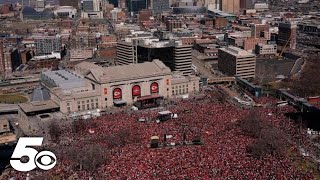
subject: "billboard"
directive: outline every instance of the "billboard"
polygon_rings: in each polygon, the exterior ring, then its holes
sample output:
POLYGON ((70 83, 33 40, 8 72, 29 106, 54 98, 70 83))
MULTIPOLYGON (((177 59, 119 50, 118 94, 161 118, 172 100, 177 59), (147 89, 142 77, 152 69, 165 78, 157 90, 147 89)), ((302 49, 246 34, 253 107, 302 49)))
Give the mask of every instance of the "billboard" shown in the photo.
POLYGON ((132 96, 140 96, 141 94, 141 89, 139 85, 134 85, 132 88, 132 96))
POLYGON ((151 93, 158 93, 159 91, 159 86, 157 82, 153 82, 150 87, 151 91, 151 93))
POLYGON ((113 99, 121 99, 122 97, 122 90, 119 88, 115 88, 113 91, 113 99))

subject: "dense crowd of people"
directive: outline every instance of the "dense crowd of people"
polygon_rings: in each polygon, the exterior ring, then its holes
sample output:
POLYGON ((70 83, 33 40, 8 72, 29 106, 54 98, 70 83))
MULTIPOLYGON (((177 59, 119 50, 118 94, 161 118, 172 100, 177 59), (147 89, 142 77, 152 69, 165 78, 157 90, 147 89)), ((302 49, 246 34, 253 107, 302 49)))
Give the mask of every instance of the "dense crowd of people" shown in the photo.
MULTIPOLYGON (((75 134, 68 130, 63 133, 61 142, 68 140, 67 144, 60 143, 56 148, 63 154, 63 150, 73 146, 74 154, 87 144, 93 144, 111 150, 110 161, 97 168, 95 172, 88 172, 84 170, 77 170, 71 167, 72 160, 63 155, 57 155, 58 162, 55 168, 47 172, 37 172, 45 176, 58 176, 63 179, 75 174, 78 178, 85 179, 91 176, 101 179, 216 179, 313 179, 312 173, 304 171, 293 165, 292 158, 285 156, 280 158, 269 155, 261 159, 254 158, 247 151, 247 146, 256 140, 243 134, 237 124, 242 119, 250 114, 250 109, 237 107, 228 103, 217 102, 210 94, 200 99, 182 100, 166 108, 172 112, 178 114, 178 118, 159 123, 155 121, 160 110, 148 110, 129 113, 119 113, 111 114, 90 120, 84 130, 75 134), (171 147, 149 148, 151 136, 160 136, 160 143, 180 143, 184 140, 191 141, 198 136, 203 141, 204 145, 182 145, 171 147), (106 138, 120 131, 128 131, 124 145, 110 148, 106 138), (148 118, 146 122, 138 122, 140 117, 148 118), (164 139, 164 135, 172 135, 172 138, 164 139)), ((295 111, 290 107, 273 108, 269 107, 261 107, 253 109, 264 120, 283 129, 293 138, 297 131, 293 123, 284 114, 289 111, 295 111)), ((297 147, 292 143, 290 149, 297 152, 297 147)), ((263 98, 259 101, 266 104, 269 98, 263 98)), ((13 171, 12 176, 16 176, 13 171)))

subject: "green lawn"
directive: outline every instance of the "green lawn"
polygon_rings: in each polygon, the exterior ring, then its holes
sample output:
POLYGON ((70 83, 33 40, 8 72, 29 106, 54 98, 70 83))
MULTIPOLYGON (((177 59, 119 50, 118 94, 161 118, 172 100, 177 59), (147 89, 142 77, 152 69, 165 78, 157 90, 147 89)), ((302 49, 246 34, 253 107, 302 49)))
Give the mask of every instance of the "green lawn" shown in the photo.
POLYGON ((11 104, 24 103, 28 101, 28 98, 25 97, 21 95, 17 95, 13 94, 9 95, 2 95, 4 94, 0 95, 0 103, 5 104, 11 104))

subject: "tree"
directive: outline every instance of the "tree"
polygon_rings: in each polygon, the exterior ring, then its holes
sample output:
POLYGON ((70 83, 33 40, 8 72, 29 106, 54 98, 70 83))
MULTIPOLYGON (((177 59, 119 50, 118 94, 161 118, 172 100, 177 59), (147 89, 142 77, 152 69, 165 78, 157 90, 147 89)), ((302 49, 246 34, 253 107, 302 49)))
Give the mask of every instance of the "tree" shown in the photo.
POLYGON ((73 160, 74 162, 75 163, 80 165, 80 169, 82 169, 87 171, 91 173, 95 173, 96 171, 100 166, 110 162, 111 158, 110 156, 110 152, 104 148, 101 147, 97 145, 91 144, 90 144, 78 150, 73 160))
POLYGON ((56 122, 57 121, 52 121, 54 122, 51 122, 48 128, 49 128, 49 134, 53 142, 58 143, 60 140, 60 138, 62 131, 60 127, 56 122))
POLYGON ((74 121, 72 124, 72 132, 75 133, 79 133, 83 132, 86 128, 87 127, 87 123, 85 121, 81 120, 76 120, 78 121, 74 121))
POLYGON ((255 112, 257 111, 252 111, 238 123, 241 129, 245 134, 251 137, 258 138, 260 135, 261 131, 265 124, 261 119, 261 117, 255 112))
POLYGON ((262 129, 260 133, 260 137, 256 140, 256 142, 248 146, 248 152, 256 158, 262 158, 269 154, 274 156, 277 157, 283 156, 287 152, 288 144, 287 138, 286 136, 280 129, 270 125, 269 125, 262 129))
POLYGON ((313 96, 319 95, 320 91, 320 78, 318 75, 320 67, 318 56, 311 56, 306 60, 305 65, 305 66, 302 71, 301 75, 297 80, 293 79, 292 80, 291 87, 294 93, 302 97, 313 96))

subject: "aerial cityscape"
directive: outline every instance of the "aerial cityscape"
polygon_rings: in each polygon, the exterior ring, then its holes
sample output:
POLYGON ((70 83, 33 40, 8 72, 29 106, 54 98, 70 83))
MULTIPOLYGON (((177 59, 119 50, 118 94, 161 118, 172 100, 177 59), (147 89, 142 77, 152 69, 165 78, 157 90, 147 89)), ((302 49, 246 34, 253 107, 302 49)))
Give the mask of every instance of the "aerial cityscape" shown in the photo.
POLYGON ((198 180, 221 179, 320 179, 320 0, 314 0, 18 0, 0 0, 0 180, 132 180, 198 180))

